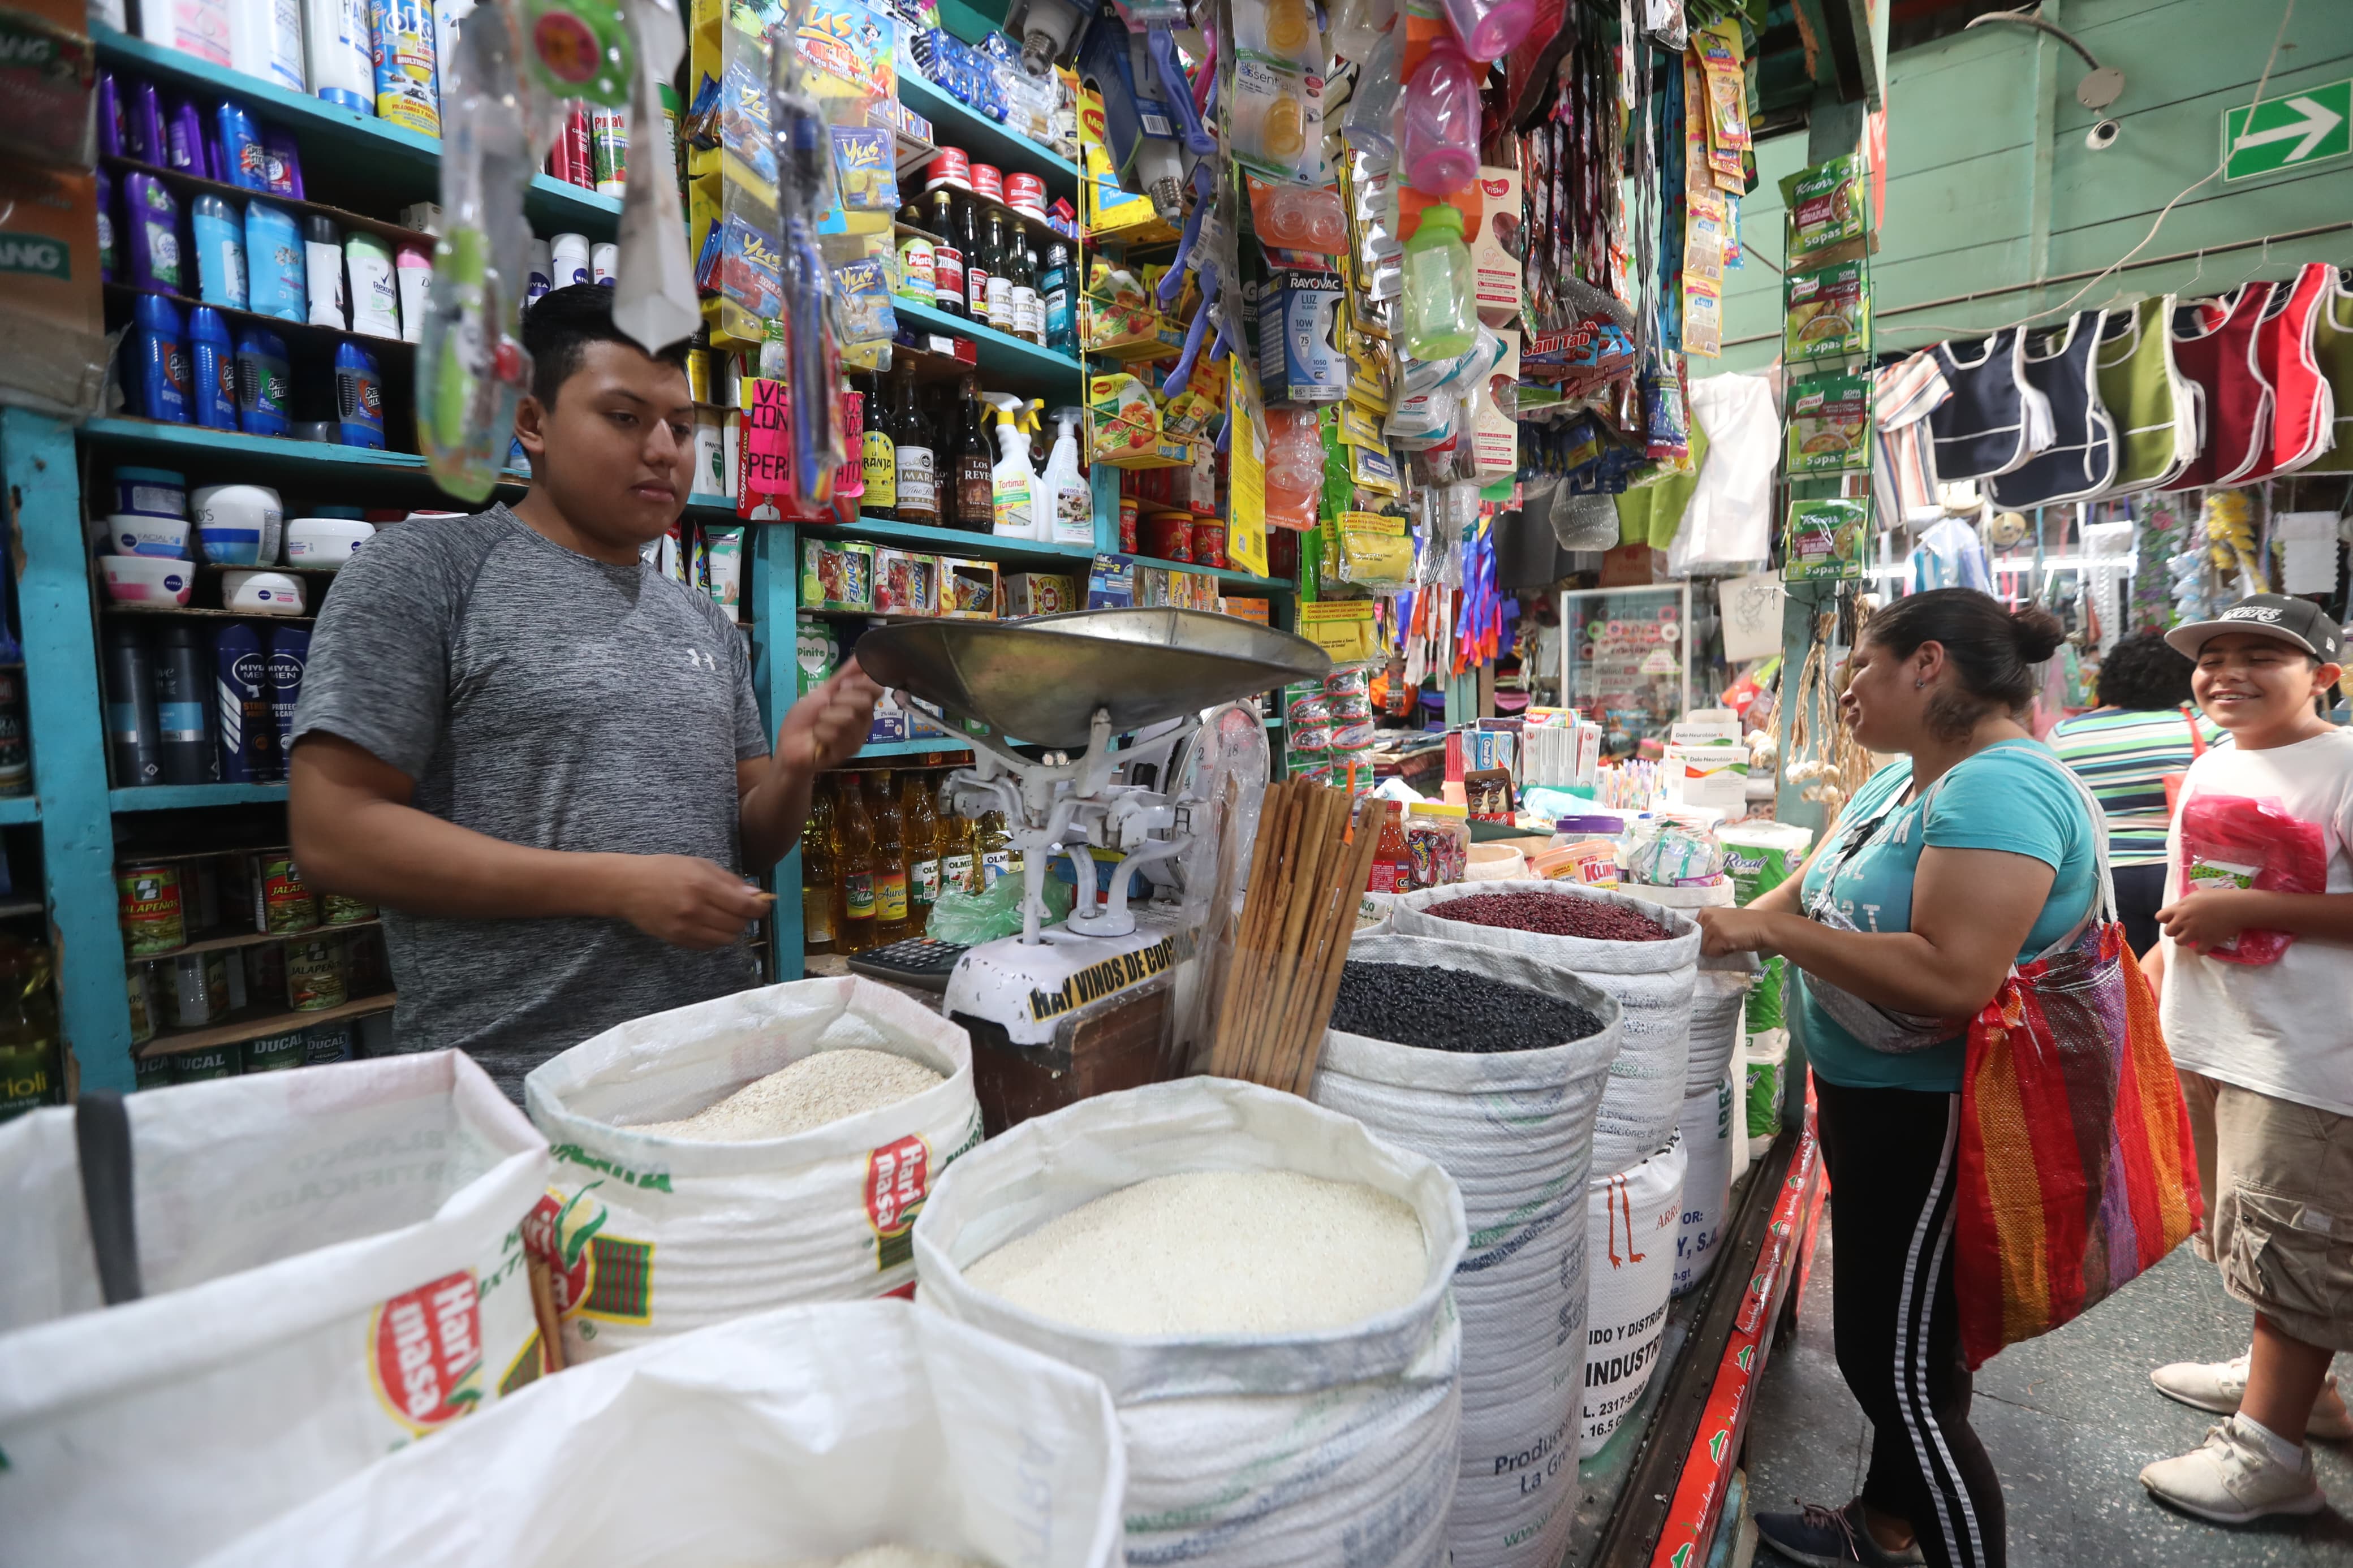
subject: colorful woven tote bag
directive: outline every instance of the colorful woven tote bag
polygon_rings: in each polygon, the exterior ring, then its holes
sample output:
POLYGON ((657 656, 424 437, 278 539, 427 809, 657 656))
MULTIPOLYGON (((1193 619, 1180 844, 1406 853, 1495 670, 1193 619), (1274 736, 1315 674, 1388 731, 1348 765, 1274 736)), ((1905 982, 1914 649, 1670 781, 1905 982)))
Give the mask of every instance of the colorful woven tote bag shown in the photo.
POLYGON ((2193 1148, 2175 1067, 2160 1034, 2156 1000, 2116 921, 2104 831, 2095 805, 2090 817, 2099 838, 2100 903, 2083 927, 2030 963, 2019 965, 1971 1023, 1963 1089, 1955 1238, 1955 1276, 1962 1350, 1972 1371, 2005 1346, 2059 1328, 2146 1270, 2191 1234, 2202 1214, 2193 1148))

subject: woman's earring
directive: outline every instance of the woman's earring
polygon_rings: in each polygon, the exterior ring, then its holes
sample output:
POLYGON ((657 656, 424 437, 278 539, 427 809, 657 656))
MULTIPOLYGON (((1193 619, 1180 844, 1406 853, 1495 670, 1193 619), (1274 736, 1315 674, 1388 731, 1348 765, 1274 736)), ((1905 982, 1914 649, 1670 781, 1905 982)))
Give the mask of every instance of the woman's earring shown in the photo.
POLYGON ((1924 689, 1927 683, 1925 679, 1915 679, 1915 689, 1924 689))

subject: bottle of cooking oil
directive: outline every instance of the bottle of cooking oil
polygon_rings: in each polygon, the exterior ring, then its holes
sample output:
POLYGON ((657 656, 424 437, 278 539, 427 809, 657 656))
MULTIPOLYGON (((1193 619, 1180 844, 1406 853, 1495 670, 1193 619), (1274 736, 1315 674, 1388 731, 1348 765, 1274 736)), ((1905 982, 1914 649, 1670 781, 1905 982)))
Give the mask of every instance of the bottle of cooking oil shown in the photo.
POLYGON ((873 871, 874 827, 856 773, 840 774, 835 814, 834 856, 839 900, 837 909, 836 951, 846 955, 867 951, 877 944, 876 922, 877 900, 873 871))
POLYGON ((837 889, 833 848, 835 819, 832 794, 822 778, 812 791, 810 816, 801 837, 801 888, 805 954, 828 954, 836 950, 836 914, 837 889))
POLYGON ((0 1122, 34 1107, 62 1103, 57 1001, 50 984, 51 964, 48 946, 37 940, 0 932, 0 1122))
POLYGON ((942 828, 934 804, 934 785, 923 773, 911 773, 904 776, 901 802, 908 861, 910 902, 909 936, 924 936, 942 881, 942 828))
POLYGON ((941 833, 941 887, 969 894, 981 890, 977 879, 978 868, 973 821, 955 811, 943 780, 938 812, 941 833))
POLYGON ((1018 870, 1004 816, 1001 811, 992 809, 985 812, 978 821, 976 837, 983 890, 993 887, 1001 877, 1018 870))
POLYGON ((870 814, 873 821, 875 843, 873 868, 876 910, 875 942, 880 945, 902 941, 911 934, 908 858, 902 816, 892 772, 883 770, 867 774, 870 814))

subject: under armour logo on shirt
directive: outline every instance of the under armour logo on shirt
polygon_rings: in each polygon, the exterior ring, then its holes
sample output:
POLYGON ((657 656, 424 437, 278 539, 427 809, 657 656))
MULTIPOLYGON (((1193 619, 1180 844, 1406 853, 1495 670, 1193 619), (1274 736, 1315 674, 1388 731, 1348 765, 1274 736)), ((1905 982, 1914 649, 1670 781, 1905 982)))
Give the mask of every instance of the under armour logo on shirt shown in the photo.
POLYGON ((718 671, 718 663, 714 655, 704 649, 690 647, 685 650, 686 660, 690 668, 714 673, 718 671))

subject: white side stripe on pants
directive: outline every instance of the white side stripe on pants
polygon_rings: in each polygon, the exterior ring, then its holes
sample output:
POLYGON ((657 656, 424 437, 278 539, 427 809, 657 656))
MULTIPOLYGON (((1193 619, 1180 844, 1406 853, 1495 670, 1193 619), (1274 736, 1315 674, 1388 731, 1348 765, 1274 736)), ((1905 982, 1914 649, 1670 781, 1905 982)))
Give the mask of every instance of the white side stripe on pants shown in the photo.
POLYGON ((1947 1127, 1940 1164, 1906 1253, 1895 1340, 1895 1395, 1923 1476, 1936 1507, 1939 1526, 1956 1563, 1967 1568, 1980 1568, 1987 1561, 1981 1532, 1971 1501, 1930 1405, 1926 1364, 1935 1289, 1955 1222, 1947 1188, 1957 1145, 1960 1095, 1949 1095, 1947 1127), (1951 1505, 1957 1505, 1963 1530, 1955 1531, 1951 1505), (1931 1249, 1925 1273, 1920 1268, 1923 1247, 1931 1249))

